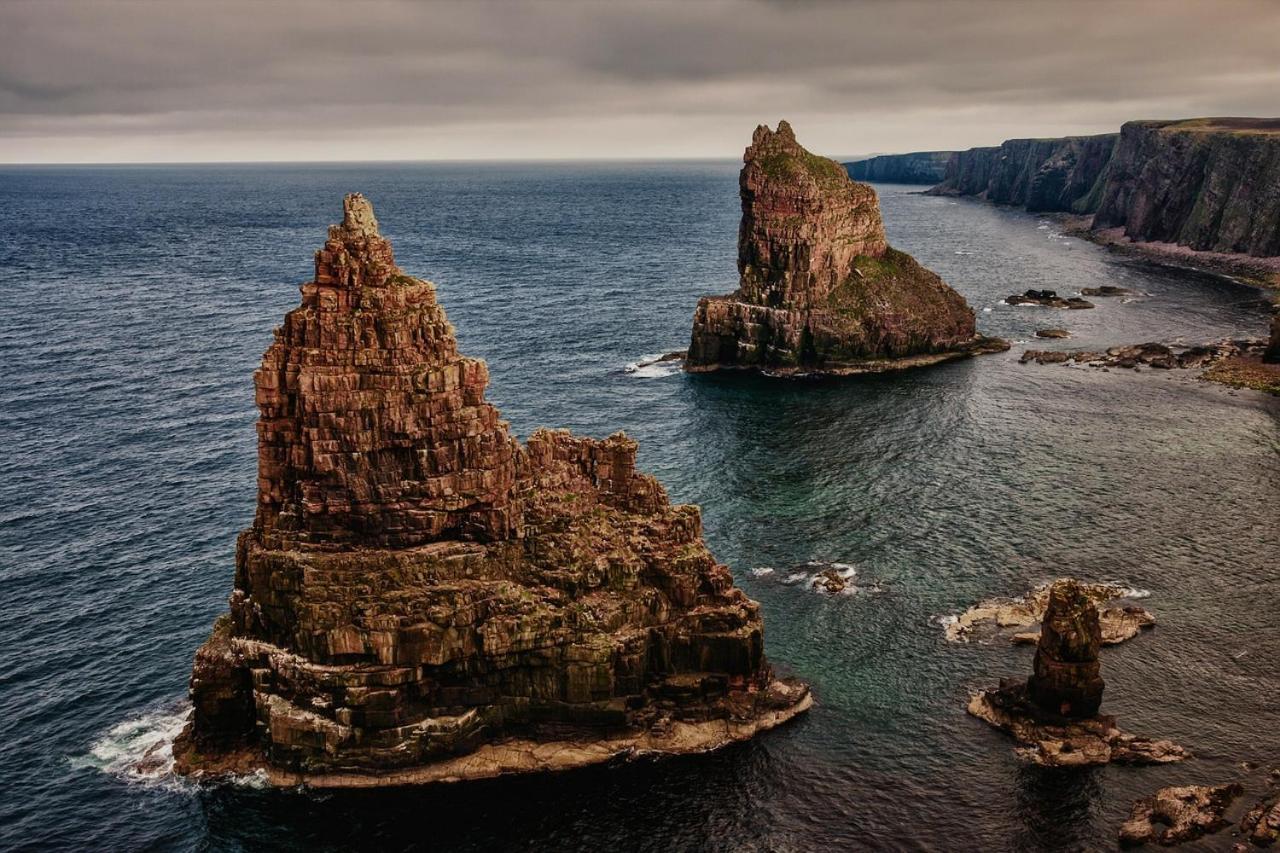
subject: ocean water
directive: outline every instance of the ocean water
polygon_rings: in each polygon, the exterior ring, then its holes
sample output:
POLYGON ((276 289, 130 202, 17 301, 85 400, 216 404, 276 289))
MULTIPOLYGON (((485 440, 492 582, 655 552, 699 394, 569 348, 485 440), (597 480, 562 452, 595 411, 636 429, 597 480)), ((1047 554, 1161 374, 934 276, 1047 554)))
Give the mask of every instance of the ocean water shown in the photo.
MULTIPOLYGON (((940 273, 975 306, 981 331, 1019 341, 1012 352, 895 376, 804 383, 746 376, 688 377, 664 365, 628 371, 643 356, 684 347, 696 298, 735 287, 736 163, 8 168, 0 170, 0 287, 3 293, 0 488, 0 849, 138 850, 1108 850, 1132 801, 1166 784, 1259 780, 1241 762, 1280 763, 1276 697, 1280 695, 1280 400, 1200 382, 1186 371, 1127 373, 1016 363, 1036 327, 1066 326, 1075 338, 1029 344, 1053 349, 1261 334, 1267 317, 1257 291, 1211 276, 1145 265, 1058 233, 1058 225, 1021 212, 879 186, 890 241, 940 273), (129 766, 179 727, 191 658, 231 591, 234 534, 252 520, 256 458, 251 374, 348 191, 368 194, 405 270, 435 281, 465 351, 490 361, 492 398, 520 436, 546 424, 601 436, 622 428, 641 441, 641 461, 679 500, 703 505, 707 543, 765 609, 767 650, 778 669, 809 679, 819 702, 805 718, 750 743, 709 755, 474 785, 357 793, 264 790, 253 781, 206 789, 129 766), (970 690, 1030 670, 1030 648, 946 644, 938 620, 990 595, 1009 595, 1068 572, 1143 589, 1159 627, 1104 654, 1105 706, 1130 731, 1177 739, 1197 755, 1180 766, 1051 771, 1020 764, 1006 739, 962 711, 970 690), (1002 297, 1032 287, 1064 291, 1114 283, 1142 293, 1074 312, 1002 305, 1002 297), (808 588, 809 560, 843 563, 859 592, 827 597, 808 588)), ((1230 849, 1227 831, 1205 847, 1230 849)))

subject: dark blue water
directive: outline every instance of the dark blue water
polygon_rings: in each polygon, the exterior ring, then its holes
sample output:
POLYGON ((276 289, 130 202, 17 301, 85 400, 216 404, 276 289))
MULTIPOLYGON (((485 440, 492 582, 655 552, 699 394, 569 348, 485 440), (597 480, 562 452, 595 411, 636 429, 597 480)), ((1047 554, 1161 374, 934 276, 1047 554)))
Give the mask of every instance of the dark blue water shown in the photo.
MULTIPOLYGON (((420 165, 0 170, 0 286, 3 292, 0 488, 0 847, 64 849, 800 850, 862 847, 997 850, 1108 848, 1131 800, 1166 784, 1250 778, 1239 763, 1280 761, 1275 699, 1280 693, 1280 400, 1201 383, 1187 372, 1135 373, 1017 365, 1019 351, 897 376, 812 384, 624 369, 643 355, 684 347, 696 297, 735 287, 736 164, 420 165), (820 704, 799 723, 720 754, 547 778, 406 791, 310 794, 239 787, 202 790, 167 778, 140 780, 122 769, 178 723, 192 655, 231 591, 234 534, 252 520, 256 459, 251 374, 348 190, 368 194, 405 270, 435 281, 466 352, 489 359, 492 398, 521 436, 544 424, 602 436, 621 428, 641 440, 641 460, 678 499, 703 505, 709 545, 765 609, 769 653, 779 667, 810 679, 820 704), (1006 741, 961 710, 971 688, 1029 669, 1027 648, 947 645, 935 618, 1067 572, 1148 589, 1157 629, 1105 654, 1106 706, 1130 730, 1179 739, 1198 755, 1185 765, 1055 772, 1020 765, 1006 741), (812 591, 788 569, 813 558, 852 564, 866 593, 831 598, 812 591)), ((1021 212, 921 196, 887 185, 881 199, 891 240, 943 275, 977 307, 981 331, 1023 341, 1043 325, 1072 328, 1072 347, 1261 333, 1266 319, 1257 292, 1218 278, 1128 263, 1021 212), (1114 283, 1147 295, 1072 313, 1000 305, 1002 296, 1036 286, 1071 291, 1114 283)))

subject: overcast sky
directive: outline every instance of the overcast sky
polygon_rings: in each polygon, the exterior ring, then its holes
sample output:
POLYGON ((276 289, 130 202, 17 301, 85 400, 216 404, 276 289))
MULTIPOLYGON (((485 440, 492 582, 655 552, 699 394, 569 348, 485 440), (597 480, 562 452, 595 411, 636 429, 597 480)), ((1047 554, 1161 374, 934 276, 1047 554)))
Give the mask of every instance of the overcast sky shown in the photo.
POLYGON ((762 0, 471 2, 351 0, 270 3, 184 0, 0 0, 0 162, 738 157, 756 124, 788 118, 806 147, 832 156, 989 145, 1010 137, 1111 131, 1126 119, 1226 115, 1280 115, 1280 0, 946 0, 841 2, 762 0))

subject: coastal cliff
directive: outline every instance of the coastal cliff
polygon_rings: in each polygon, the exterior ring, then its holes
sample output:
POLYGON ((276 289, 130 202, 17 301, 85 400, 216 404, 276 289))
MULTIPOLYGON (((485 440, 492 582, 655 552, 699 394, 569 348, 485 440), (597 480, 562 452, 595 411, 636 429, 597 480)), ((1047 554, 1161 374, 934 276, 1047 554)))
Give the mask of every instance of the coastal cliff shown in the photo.
POLYGON ((1280 119, 1221 118, 1180 121, 1132 121, 1123 126, 1093 220, 1093 229, 1121 228, 1130 240, 1173 243, 1200 251, 1243 254, 1258 257, 1280 256, 1280 119))
POLYGON ((918 366, 1008 346, 976 335, 973 311, 959 294, 905 253, 893 249, 887 244, 874 189, 850 179, 839 163, 810 153, 799 145, 789 124, 782 120, 775 131, 759 125, 745 154, 740 183, 743 216, 738 236, 740 287, 733 295, 701 298, 697 306, 685 369, 693 373, 724 369, 758 369, 776 373, 859 373, 918 366))
POLYGON ((890 155, 880 155, 842 164, 853 180, 892 183, 923 184, 937 184, 945 178, 947 166, 954 152, 946 151, 935 151, 890 155))
POLYGON ((1021 206, 1032 212, 1056 212, 1080 215, 1069 228, 1096 241, 1163 261, 1249 277, 1263 283, 1280 282, 1280 119, 1246 118, 1204 118, 1174 121, 1130 121, 1117 134, 1051 139, 1014 139, 995 147, 982 147, 952 153, 943 181, 926 192, 932 195, 977 197, 997 203, 1021 206))
POLYGON ((178 772, 197 775, 260 771, 275 785, 364 786, 464 779, 579 766, 647 752, 694 753, 748 737, 802 712, 811 703, 805 685, 775 679, 764 655, 762 615, 702 543, 699 508, 671 504, 659 481, 635 470, 637 444, 621 432, 602 441, 539 429, 522 446, 486 399, 486 364, 462 355, 433 285, 402 273, 366 199, 353 194, 315 259, 315 279, 302 286, 302 304, 286 316, 254 377, 259 418, 258 505, 254 525, 239 536, 230 609, 197 653, 191 679, 192 720, 174 747, 178 772))
POLYGON ((974 196, 1001 204, 1023 206, 1034 212, 1085 212, 1095 202, 1096 188, 1105 171, 1118 134, 1052 139, 1012 139, 996 147, 975 148, 954 153, 949 160, 942 183, 929 190, 929 194, 974 196))

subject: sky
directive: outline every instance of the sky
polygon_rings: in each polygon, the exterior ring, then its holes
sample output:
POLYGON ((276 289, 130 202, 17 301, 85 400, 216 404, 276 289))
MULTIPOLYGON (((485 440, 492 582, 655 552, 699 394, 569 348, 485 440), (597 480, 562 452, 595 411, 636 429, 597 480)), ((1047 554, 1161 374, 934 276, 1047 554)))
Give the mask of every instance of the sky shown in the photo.
POLYGON ((0 0, 0 162, 142 162, 739 157, 756 125, 787 118, 806 148, 832 156, 964 148, 1014 137, 1110 132, 1128 119, 1280 114, 1280 0, 790 0, 431 2, 416 0, 256 0, 0 0))

